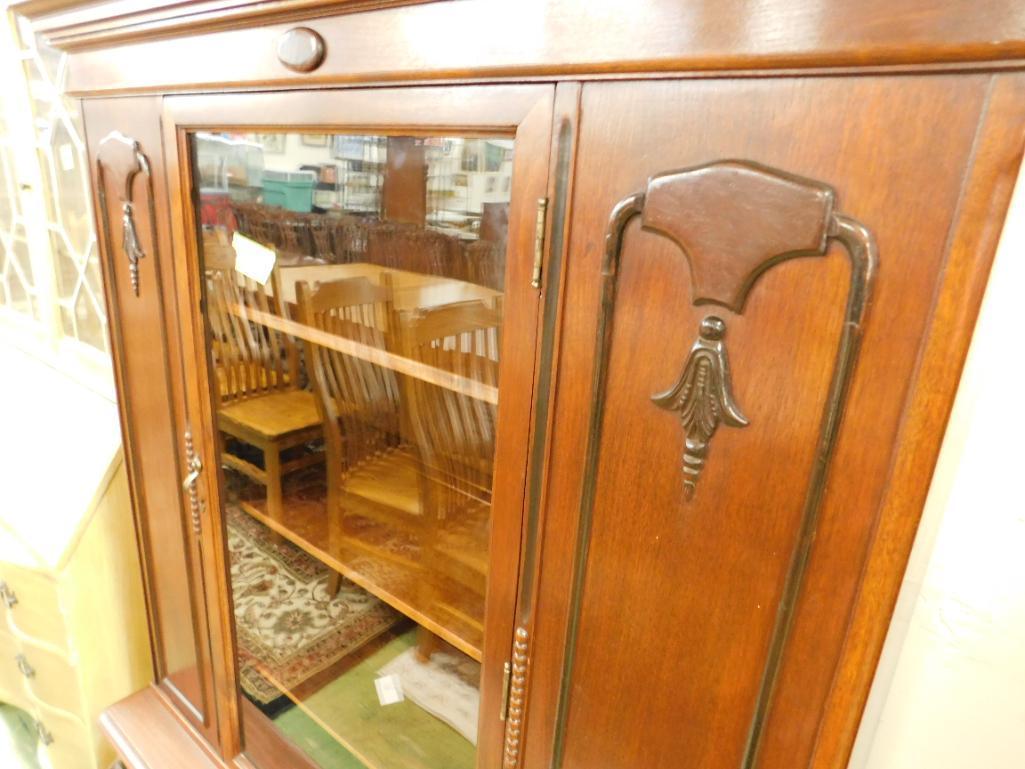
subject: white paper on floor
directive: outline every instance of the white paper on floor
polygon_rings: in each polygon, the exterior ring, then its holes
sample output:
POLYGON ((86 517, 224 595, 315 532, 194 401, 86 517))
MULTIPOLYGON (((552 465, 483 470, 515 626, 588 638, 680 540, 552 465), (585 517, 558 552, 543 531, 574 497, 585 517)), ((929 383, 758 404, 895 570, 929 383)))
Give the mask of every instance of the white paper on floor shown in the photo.
POLYGON ((460 663, 454 656, 441 652, 434 653, 429 662, 420 662, 416 656, 416 650, 411 648, 381 668, 380 675, 395 675, 399 677, 402 691, 406 698, 452 727, 476 746, 480 694, 477 688, 461 679, 452 669, 460 663))

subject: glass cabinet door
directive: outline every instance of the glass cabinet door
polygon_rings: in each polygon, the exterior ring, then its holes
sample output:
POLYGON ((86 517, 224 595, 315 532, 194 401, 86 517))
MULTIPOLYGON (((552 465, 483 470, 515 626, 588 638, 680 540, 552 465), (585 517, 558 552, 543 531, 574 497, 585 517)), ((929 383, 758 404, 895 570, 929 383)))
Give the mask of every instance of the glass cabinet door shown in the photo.
MULTIPOLYGON (((507 621, 489 616, 504 607, 487 603, 493 563, 518 559, 518 540, 499 542, 494 531, 517 532, 523 491, 499 480, 501 462, 522 469, 526 445, 500 444, 528 415, 529 393, 503 390, 530 380, 510 369, 532 366, 534 336, 507 322, 512 313, 536 312, 536 292, 507 291, 507 283, 529 273, 533 255, 515 233, 533 227, 534 210, 520 211, 516 202, 543 192, 544 171, 521 182, 524 167, 547 168, 547 152, 521 160, 517 128, 426 130, 414 123, 407 128, 370 129, 208 125, 179 131, 180 164, 187 174, 195 284, 201 293, 202 335, 217 479, 209 495, 221 512, 244 752, 262 769, 306 763, 326 769, 472 769, 476 764, 482 712, 481 691, 486 640, 508 645, 507 621), (528 307, 510 307, 516 294, 531 297, 528 307)), ((366 125, 357 113, 340 124, 366 125)))

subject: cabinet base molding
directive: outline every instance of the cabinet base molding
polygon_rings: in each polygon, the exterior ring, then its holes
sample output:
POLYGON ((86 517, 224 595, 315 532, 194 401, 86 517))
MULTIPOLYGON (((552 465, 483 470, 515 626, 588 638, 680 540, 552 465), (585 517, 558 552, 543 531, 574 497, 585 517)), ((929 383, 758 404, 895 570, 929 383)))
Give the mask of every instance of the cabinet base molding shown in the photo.
POLYGON ((119 755, 126 769, 228 769, 229 765, 224 763, 205 749, 200 739, 182 719, 169 699, 154 684, 109 707, 100 717, 101 728, 119 755))

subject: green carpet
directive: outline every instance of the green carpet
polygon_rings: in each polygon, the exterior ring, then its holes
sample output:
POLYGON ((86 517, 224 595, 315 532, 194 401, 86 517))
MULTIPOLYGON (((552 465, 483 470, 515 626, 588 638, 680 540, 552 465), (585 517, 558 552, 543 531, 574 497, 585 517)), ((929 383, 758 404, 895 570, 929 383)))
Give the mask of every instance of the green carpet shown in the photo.
POLYGON ((392 641, 305 700, 303 708, 291 708, 276 719, 274 724, 324 769, 473 769, 475 762, 475 747, 451 727, 408 700, 383 707, 379 704, 374 683, 380 668, 415 644, 415 630, 392 641), (305 713, 304 709, 313 714, 347 745, 348 750, 305 713))
POLYGON ((319 766, 325 769, 367 769, 365 765, 337 742, 332 736, 309 717, 296 708, 291 708, 276 718, 275 723, 284 734, 319 766))
POLYGON ((40 769, 36 754, 38 739, 34 721, 26 712, 7 704, 0 702, 0 766, 13 769, 40 769))

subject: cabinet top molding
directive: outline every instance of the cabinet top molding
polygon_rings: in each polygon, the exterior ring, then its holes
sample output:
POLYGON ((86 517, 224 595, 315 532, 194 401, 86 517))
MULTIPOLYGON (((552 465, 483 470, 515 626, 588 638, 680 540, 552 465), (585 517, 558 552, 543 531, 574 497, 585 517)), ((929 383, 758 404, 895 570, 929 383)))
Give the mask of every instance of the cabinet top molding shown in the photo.
POLYGON ((15 12, 32 20, 35 27, 51 45, 66 50, 90 47, 102 47, 157 38, 201 33, 285 21, 291 21, 436 1, 431 0, 195 0, 38 0, 16 0, 10 5, 15 12))
POLYGON ((899 0, 850 3, 845 0, 640 0, 634 3, 586 0, 415 0, 199 0, 146 2, 142 0, 23 0, 12 4, 52 46, 74 53, 68 90, 75 95, 285 86, 426 81, 510 80, 626 76, 663 73, 754 73, 772 71, 1025 67, 1025 19, 1017 0, 992 0, 982 9, 971 3, 936 3, 932 0, 899 0), (328 56, 315 74, 290 72, 272 55, 277 37, 300 21, 325 39, 328 56))

